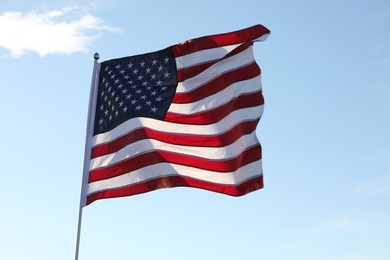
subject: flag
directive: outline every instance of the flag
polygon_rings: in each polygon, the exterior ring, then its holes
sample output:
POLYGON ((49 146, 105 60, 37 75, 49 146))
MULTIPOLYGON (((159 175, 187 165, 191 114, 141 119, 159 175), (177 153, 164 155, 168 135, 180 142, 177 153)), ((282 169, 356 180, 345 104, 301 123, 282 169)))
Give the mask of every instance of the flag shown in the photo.
POLYGON ((81 207, 99 199, 129 196, 162 188, 177 187, 194 187, 235 196, 240 196, 263 187, 263 179, 261 147, 256 135, 256 128, 263 112, 264 99, 262 94, 261 71, 253 56, 253 42, 266 40, 270 31, 262 25, 257 25, 239 31, 202 37, 183 42, 155 52, 109 60, 95 65, 91 94, 89 118, 90 126, 87 132, 86 153, 81 201, 81 207))

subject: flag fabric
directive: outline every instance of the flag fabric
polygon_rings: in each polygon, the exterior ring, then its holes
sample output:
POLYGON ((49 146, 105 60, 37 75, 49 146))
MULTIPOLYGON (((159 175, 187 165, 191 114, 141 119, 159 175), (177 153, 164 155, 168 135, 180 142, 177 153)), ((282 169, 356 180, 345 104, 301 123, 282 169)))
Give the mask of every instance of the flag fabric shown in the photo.
POLYGON ((240 196, 263 187, 263 177, 261 147, 256 135, 256 128, 263 112, 264 99, 262 94, 261 71, 254 58, 253 51, 253 42, 267 39, 270 31, 261 24, 243 30, 193 39, 155 52, 109 60, 95 65, 94 73, 95 79, 92 84, 89 119, 91 127, 87 134, 86 155, 82 193, 81 206, 85 206, 98 199, 128 196, 163 188, 176 187, 194 187, 235 196, 240 196))

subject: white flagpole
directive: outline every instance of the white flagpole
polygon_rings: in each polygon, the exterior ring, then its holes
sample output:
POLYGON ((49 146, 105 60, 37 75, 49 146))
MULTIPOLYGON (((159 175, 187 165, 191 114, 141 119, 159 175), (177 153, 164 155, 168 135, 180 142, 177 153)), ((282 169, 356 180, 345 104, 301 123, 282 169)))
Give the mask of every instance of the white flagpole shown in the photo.
POLYGON ((80 200, 78 221, 77 236, 76 243, 75 260, 78 260, 79 254, 80 240, 81 230, 82 214, 83 208, 86 204, 86 191, 88 183, 88 175, 90 164, 91 146, 91 142, 93 134, 94 123, 95 115, 96 99, 98 83, 99 78, 100 64, 98 63, 99 55, 98 53, 94 53, 94 64, 92 76, 90 93, 89 102, 87 123, 86 132, 85 150, 84 152, 83 175, 82 180, 80 200))

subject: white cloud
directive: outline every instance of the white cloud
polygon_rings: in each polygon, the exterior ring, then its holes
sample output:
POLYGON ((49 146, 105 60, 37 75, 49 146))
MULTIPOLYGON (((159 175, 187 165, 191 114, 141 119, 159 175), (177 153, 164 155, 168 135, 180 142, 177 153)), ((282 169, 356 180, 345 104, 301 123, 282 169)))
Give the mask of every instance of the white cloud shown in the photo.
POLYGON ((69 54, 87 51, 87 46, 103 31, 119 31, 118 29, 105 26, 102 20, 90 14, 80 13, 75 6, 69 6, 59 10, 55 10, 41 13, 33 12, 26 13, 16 12, 7 12, 0 14, 0 47, 8 49, 14 57, 19 57, 29 51, 38 53, 39 55, 44 56, 51 54, 69 54))
POLYGON ((383 177, 372 180, 364 184, 357 186, 355 189, 356 192, 368 195, 373 195, 390 196, 390 174, 388 174, 384 176, 383 177))

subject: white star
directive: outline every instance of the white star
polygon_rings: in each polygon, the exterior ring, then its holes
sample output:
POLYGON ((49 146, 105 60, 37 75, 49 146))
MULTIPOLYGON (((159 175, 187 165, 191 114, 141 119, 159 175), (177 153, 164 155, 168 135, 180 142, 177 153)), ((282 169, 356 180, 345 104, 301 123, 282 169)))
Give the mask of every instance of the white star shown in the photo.
POLYGON ((165 78, 168 78, 170 74, 171 73, 167 72, 164 74, 165 78))
POLYGON ((134 64, 130 62, 127 66, 129 67, 127 68, 132 68, 134 64))
POLYGON ((122 69, 120 72, 120 74, 124 74, 125 72, 126 71, 122 69))
POLYGON ((134 105, 138 102, 136 101, 138 100, 134 99, 132 101, 131 99, 131 104, 134 105))
POLYGON ((137 105, 139 106, 136 106, 136 110, 141 110, 142 106, 141 105, 137 105))
POLYGON ((138 75, 138 80, 142 80, 143 78, 143 76, 141 74, 139 77, 138 75))
POLYGON ((119 64, 115 67, 118 69, 122 68, 121 67, 121 65, 119 64))
POLYGON ((152 74, 151 77, 152 80, 154 80, 157 76, 158 75, 152 74))
POLYGON ((158 68, 158 71, 162 71, 164 67, 160 65, 158 68))
POLYGON ((127 106, 123 108, 123 112, 127 112, 128 108, 127 106))
POLYGON ((152 61, 152 65, 156 65, 157 64, 157 60, 155 59, 153 60, 152 61))
POLYGON ((151 101, 147 101, 146 104, 147 105, 149 106, 153 103, 151 101))
POLYGON ((103 119, 100 119, 99 122, 100 125, 102 125, 104 121, 103 119))
POLYGON ((162 97, 160 96, 156 98, 157 103, 158 102, 161 102, 162 101, 162 97))
POLYGON ((153 112, 157 112, 157 108, 156 107, 152 107, 154 108, 151 108, 152 113, 153 112))
POLYGON ((157 90, 156 92, 155 90, 151 92, 151 95, 154 96, 157 94, 157 90))
POLYGON ((140 64, 141 67, 144 67, 145 66, 145 62, 143 60, 140 64))
POLYGON ((163 83, 161 82, 163 81, 159 80, 155 83, 159 86, 163 83))
POLYGON ((136 74, 140 71, 138 69, 134 69, 133 72, 135 74, 136 74))
POLYGON ((151 69, 149 67, 147 68, 146 69, 146 73, 150 73, 151 69))
POLYGON ((132 96, 133 95, 129 94, 126 96, 126 99, 130 99, 132 96))
POLYGON ((164 59, 165 63, 168 63, 169 62, 169 58, 167 57, 164 59))

